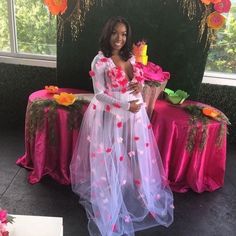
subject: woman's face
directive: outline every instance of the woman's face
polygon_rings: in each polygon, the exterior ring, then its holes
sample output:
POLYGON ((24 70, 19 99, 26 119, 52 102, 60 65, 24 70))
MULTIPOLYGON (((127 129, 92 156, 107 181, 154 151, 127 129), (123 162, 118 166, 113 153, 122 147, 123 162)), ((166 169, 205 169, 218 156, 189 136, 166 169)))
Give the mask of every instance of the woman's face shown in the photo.
POLYGON ((112 52, 115 53, 117 53, 122 49, 126 42, 127 32, 126 26, 122 23, 117 23, 114 28, 110 39, 110 44, 112 48, 112 52))

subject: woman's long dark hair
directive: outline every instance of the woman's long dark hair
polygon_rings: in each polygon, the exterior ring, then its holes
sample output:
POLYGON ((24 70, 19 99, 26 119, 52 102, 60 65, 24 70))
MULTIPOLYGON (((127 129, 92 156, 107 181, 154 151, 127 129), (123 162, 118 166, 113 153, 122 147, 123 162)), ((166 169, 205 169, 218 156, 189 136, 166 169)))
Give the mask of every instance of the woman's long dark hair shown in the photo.
POLYGON ((122 49, 119 52, 120 57, 124 60, 126 61, 132 56, 131 49, 131 29, 130 25, 126 19, 122 17, 118 16, 119 17, 114 17, 109 19, 104 26, 101 34, 99 42, 100 46, 100 49, 103 53, 105 57, 111 57, 112 55, 112 48, 110 44, 110 39, 114 29, 117 23, 121 23, 125 25, 126 27, 127 33, 126 38, 126 42, 122 49))

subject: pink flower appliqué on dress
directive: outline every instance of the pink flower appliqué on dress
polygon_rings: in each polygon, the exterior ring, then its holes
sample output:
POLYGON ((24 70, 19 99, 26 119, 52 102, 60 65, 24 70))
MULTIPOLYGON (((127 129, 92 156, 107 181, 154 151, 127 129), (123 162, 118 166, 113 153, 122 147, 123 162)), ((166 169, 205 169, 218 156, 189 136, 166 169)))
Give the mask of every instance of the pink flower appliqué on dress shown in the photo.
POLYGON ((112 67, 114 68, 110 68, 107 72, 107 74, 111 81, 111 87, 114 88, 121 88, 121 89, 123 92, 126 87, 128 83, 128 80, 125 73, 122 69, 121 67, 112 67))

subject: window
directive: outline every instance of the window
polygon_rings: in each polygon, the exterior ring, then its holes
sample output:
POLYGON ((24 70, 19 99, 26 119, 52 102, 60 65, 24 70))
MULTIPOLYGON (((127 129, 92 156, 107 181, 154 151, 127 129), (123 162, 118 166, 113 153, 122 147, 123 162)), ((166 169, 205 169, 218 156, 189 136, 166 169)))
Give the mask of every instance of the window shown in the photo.
POLYGON ((51 15, 42 0, 0 0, 0 12, 1 16, 0 21, 0 55, 25 58, 46 59, 55 60, 56 52, 56 17, 51 15))
POLYGON ((226 74, 225 76, 229 78, 235 78, 236 80, 236 0, 231 0, 231 9, 229 13, 225 15, 226 17, 226 26, 222 29, 217 32, 216 37, 216 41, 212 44, 209 52, 208 57, 206 68, 207 73, 208 72, 220 72, 226 74))
POLYGON ((0 1, 0 16, 1 14, 0 23, 0 50, 5 52, 9 52, 10 50, 10 37, 9 30, 8 13, 8 9, 7 0, 2 0, 4 1, 0 1))

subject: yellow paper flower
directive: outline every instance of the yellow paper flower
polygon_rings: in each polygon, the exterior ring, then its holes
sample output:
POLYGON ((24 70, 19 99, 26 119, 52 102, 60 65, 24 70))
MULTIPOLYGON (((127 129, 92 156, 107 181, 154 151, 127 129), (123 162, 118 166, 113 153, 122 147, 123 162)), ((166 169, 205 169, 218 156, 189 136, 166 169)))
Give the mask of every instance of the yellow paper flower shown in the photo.
POLYGON ((57 94, 53 96, 56 102, 61 105, 68 106, 73 104, 76 100, 76 96, 70 93, 63 92, 58 95, 59 94, 57 94))
POLYGON ((59 88, 56 86, 51 85, 49 86, 45 86, 45 90, 49 93, 53 94, 57 93, 59 88))
POLYGON ((215 30, 219 29, 224 26, 225 22, 225 17, 218 13, 218 12, 215 11, 211 13, 207 18, 207 23, 208 27, 212 28, 213 29, 217 29, 215 30))

